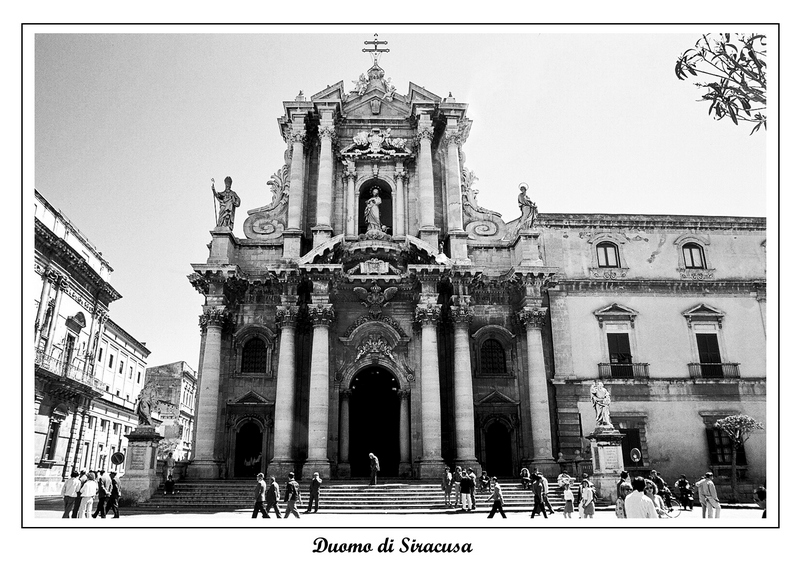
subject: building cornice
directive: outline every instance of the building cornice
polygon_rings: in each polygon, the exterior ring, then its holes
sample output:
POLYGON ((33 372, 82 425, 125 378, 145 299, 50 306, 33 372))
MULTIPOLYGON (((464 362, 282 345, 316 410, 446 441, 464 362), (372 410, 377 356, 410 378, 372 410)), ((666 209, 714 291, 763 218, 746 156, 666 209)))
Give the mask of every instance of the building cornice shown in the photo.
POLYGON ((766 231, 766 217, 701 216, 697 215, 663 215, 621 214, 539 213, 533 227, 573 229, 633 228, 643 230, 665 229, 670 230, 717 230, 740 231, 766 231))

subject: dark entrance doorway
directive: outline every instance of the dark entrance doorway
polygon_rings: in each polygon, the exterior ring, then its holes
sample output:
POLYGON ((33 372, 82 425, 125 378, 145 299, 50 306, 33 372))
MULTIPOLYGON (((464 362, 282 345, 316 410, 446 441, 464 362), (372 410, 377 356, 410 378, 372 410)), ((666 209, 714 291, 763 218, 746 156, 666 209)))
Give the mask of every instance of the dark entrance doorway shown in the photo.
POLYGON ((502 422, 497 421, 489 425, 485 432, 486 452, 486 470, 490 476, 505 477, 514 476, 512 465, 511 436, 509 431, 502 422))
POLYGON ((243 425, 236 434, 234 471, 234 477, 255 477, 259 472, 263 472, 262 467, 262 446, 263 438, 261 429, 256 423, 251 421, 243 425))
POLYGON ((349 457, 352 477, 369 477, 370 473, 369 453, 373 453, 379 458, 381 470, 379 476, 388 477, 398 476, 399 458, 399 411, 400 405, 398 396, 399 384, 393 375, 385 369, 377 366, 364 369, 352 380, 351 387, 349 420, 350 436, 349 457))

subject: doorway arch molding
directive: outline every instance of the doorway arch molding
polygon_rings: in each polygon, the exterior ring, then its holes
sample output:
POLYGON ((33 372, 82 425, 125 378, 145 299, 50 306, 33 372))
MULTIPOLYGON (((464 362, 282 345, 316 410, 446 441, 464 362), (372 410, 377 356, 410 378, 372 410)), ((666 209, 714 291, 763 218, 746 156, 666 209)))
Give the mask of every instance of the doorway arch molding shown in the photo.
POLYGON ((350 388, 352 382, 358 373, 368 367, 379 366, 384 368, 395 376, 403 390, 408 390, 410 383, 415 382, 415 375, 413 370, 408 364, 404 353, 406 349, 409 338, 402 336, 395 328, 380 320, 371 320, 355 328, 348 337, 339 337, 340 341, 346 348, 346 357, 337 374, 340 392, 350 388))

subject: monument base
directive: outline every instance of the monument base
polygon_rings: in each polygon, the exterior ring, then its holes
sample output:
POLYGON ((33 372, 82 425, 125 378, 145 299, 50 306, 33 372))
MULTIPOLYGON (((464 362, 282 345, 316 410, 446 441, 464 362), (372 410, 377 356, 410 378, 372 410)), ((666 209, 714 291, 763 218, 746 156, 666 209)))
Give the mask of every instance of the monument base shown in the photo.
POLYGON ((157 473, 157 461, 158 443, 163 437, 157 433, 154 426, 139 426, 126 436, 128 440, 128 449, 126 455, 126 461, 125 472, 120 481, 122 494, 136 503, 149 500, 161 482, 161 478, 157 473))
POLYGON ((585 437, 591 442, 591 449, 593 468, 592 480, 597 491, 598 497, 606 501, 615 502, 616 498, 616 485, 620 473, 624 468, 621 444, 624 435, 611 426, 600 426, 591 434, 585 437))
POLYGON ((419 462, 419 479, 441 479, 445 464, 444 460, 440 458, 436 459, 424 459, 419 462))

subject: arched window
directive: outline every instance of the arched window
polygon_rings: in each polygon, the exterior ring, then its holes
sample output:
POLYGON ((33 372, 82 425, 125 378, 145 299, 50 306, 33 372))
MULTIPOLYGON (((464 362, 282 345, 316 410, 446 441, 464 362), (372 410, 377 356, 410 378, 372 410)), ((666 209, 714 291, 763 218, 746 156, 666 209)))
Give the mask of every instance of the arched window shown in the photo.
POLYGON ((682 246, 685 268, 697 268, 702 269, 706 268, 705 258, 703 248, 699 245, 692 243, 682 246))
POLYGON ((257 337, 247 341, 243 346, 241 360, 241 373, 262 373, 266 372, 267 349, 263 340, 257 337))
POLYGON ((597 252, 598 266, 600 268, 614 268, 619 267, 619 256, 617 246, 616 244, 609 242, 600 242, 596 248, 597 252))
POLYGON ((480 374, 503 374, 507 373, 506 366, 505 350, 499 341, 492 339, 488 339, 481 344, 480 353, 480 374))

